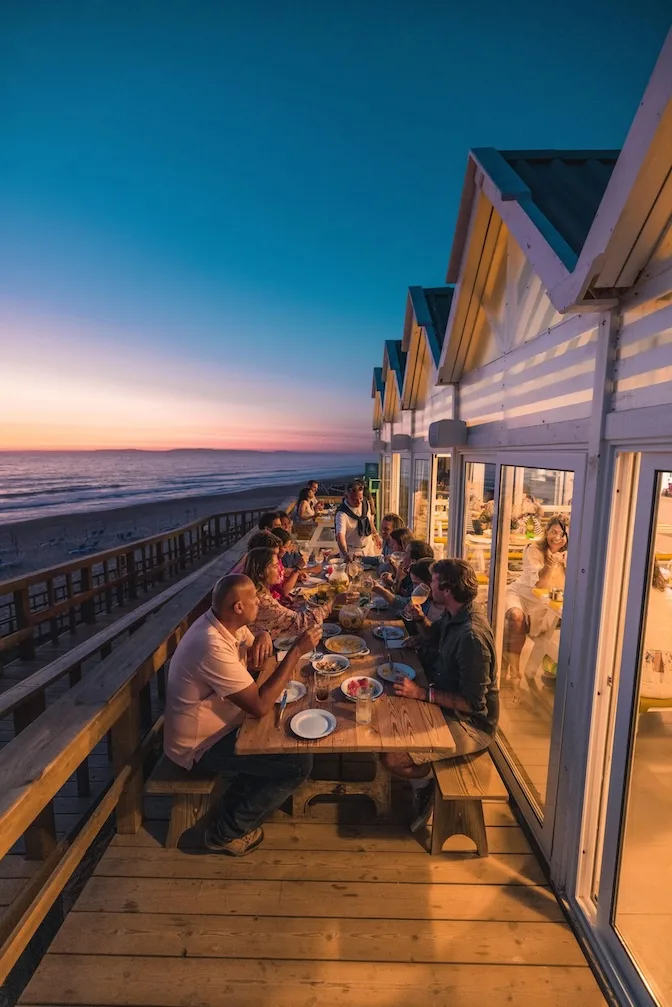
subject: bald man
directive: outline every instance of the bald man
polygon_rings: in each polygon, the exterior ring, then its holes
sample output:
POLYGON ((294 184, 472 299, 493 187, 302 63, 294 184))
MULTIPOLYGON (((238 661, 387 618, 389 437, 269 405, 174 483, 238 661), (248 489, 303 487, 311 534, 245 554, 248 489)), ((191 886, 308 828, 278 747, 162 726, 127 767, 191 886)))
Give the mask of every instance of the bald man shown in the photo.
POLYGON ((180 642, 171 661, 168 675, 164 732, 164 752, 171 760, 188 770, 195 766, 233 778, 211 827, 205 832, 205 845, 211 851, 241 857, 253 851, 264 840, 261 825, 311 773, 312 755, 236 756, 235 747, 236 736, 245 714, 259 719, 270 711, 295 671, 300 655, 314 649, 321 635, 321 627, 314 627, 303 633, 263 685, 257 686, 243 659, 243 649, 247 649, 249 667, 258 667, 274 651, 267 632, 255 638, 247 626, 257 618, 258 598, 252 581, 244 575, 232 575, 222 578, 214 587, 211 608, 194 622, 180 642))

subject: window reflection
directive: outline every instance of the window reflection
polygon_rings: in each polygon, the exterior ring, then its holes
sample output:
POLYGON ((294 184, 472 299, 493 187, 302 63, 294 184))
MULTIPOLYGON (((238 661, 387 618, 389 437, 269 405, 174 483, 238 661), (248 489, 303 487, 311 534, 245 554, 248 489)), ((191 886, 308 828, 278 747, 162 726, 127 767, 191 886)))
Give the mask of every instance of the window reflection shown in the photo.
POLYGON ((441 559, 447 557, 448 543, 449 502, 450 474, 450 456, 435 456, 433 461, 434 467, 434 491, 432 545, 434 550, 434 554, 437 559, 441 559))
POLYGON ((384 455, 382 461, 382 500, 381 511, 383 515, 390 511, 390 492, 391 470, 391 459, 389 455, 384 455))
POLYGON ((652 551, 648 595, 644 600, 643 634, 635 713, 636 719, 615 912, 615 926, 662 1005, 672 1005, 672 967, 669 950, 669 934, 672 921, 672 873, 669 868, 672 838, 672 472, 658 475, 657 504, 651 540, 652 551))
POLYGON ((495 463, 467 463, 465 470, 465 511, 463 556, 474 566, 479 584, 479 601, 487 606, 489 585, 489 574, 492 544, 492 529, 494 510, 496 467, 495 463))
POLYGON ((509 758, 541 813, 545 803, 557 667, 564 598, 566 561, 569 539, 573 474, 569 472, 503 465, 499 509, 499 530, 497 552, 496 636, 500 655, 501 696, 500 739, 509 758))
POLYGON ((413 512, 413 529, 415 537, 427 542, 428 526, 429 487, 430 465, 429 459, 416 459, 414 463, 413 512))

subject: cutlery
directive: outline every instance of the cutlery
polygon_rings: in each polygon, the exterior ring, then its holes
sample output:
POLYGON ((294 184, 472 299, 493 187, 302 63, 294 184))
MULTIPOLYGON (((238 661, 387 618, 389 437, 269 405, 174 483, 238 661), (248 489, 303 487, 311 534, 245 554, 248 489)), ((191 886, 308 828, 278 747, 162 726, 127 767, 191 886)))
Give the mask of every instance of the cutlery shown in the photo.
POLYGON ((282 719, 284 715, 287 702, 288 695, 288 691, 286 688, 283 693, 281 701, 278 712, 277 721, 277 726, 280 726, 282 719))

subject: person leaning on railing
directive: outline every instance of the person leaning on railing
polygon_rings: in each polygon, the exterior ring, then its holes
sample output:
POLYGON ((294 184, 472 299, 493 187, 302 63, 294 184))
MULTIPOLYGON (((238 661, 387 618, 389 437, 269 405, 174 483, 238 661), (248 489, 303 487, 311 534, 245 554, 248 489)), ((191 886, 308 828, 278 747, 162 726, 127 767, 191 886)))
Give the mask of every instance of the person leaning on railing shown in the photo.
POLYGON ((276 755, 236 756, 235 749, 236 736, 245 714, 259 719, 270 711, 295 672, 301 654, 314 648, 320 638, 318 625, 305 630, 263 684, 257 685, 248 669, 259 668, 274 650, 268 633, 263 632, 254 637, 249 627, 255 624, 260 598, 253 584, 245 575, 235 574, 222 578, 213 589, 211 609, 194 622, 181 640, 171 660, 168 673, 164 730, 164 750, 167 757, 186 770, 197 769, 226 775, 232 781, 205 834, 204 843, 209 851, 243 857, 263 842, 262 824, 309 775, 313 763, 310 755, 276 755), (241 652, 249 647, 247 667, 241 652))
POLYGON ((274 640, 283 635, 295 635, 313 626, 320 625, 331 614, 333 602, 331 600, 321 605, 312 607, 304 612, 291 610, 273 597, 272 588, 279 583, 281 575, 279 557, 274 550, 267 548, 256 548, 247 553, 244 565, 244 572, 253 582, 257 591, 259 602, 257 615, 251 627, 254 632, 267 631, 274 640))

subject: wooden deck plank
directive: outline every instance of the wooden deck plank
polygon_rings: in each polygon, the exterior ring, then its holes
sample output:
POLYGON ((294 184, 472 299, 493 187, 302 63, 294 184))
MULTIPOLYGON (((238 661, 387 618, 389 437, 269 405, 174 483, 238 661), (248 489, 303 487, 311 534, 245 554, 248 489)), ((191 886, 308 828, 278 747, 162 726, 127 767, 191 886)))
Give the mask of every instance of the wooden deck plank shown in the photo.
POLYGON ((229 880, 154 878, 108 878, 95 875, 88 883, 72 911, 169 913, 177 911, 191 915, 246 915, 299 917, 334 916, 354 918, 449 919, 536 921, 564 919, 561 909, 550 890, 541 886, 439 885, 401 882, 395 883, 229 880))
MULTIPOLYGON (((291 849, 333 851, 344 850, 354 852, 403 852, 424 850, 421 841, 402 827, 377 825, 359 828, 329 824, 288 821, 264 823, 264 849, 291 849)), ((494 827, 487 830, 490 852, 495 853, 530 853, 531 849, 523 832, 519 827, 494 827)), ((134 836, 115 836, 113 846, 122 846, 160 848, 165 840, 166 822, 149 822, 134 836)), ((471 852, 474 847, 467 839, 455 836, 455 842, 445 848, 453 850, 459 848, 471 852)), ((201 841, 197 835, 186 834, 183 841, 186 847, 200 847, 201 841)))
POLYGON ((317 1007, 348 1007, 365 1003, 370 1007, 414 1007, 427 1000, 456 1007, 480 1007, 485 1002, 490 1007, 552 1007, 602 1007, 604 1001, 588 969, 483 965, 410 964, 385 962, 377 968, 372 963, 321 961, 317 967, 313 962, 239 959, 228 960, 224 969, 219 959, 49 955, 20 1000, 23 1005, 92 1004, 146 1005, 150 1007, 170 1007, 198 1002, 201 1007, 317 1007))
POLYGON ((484 859, 468 853, 431 857, 420 851, 398 854, 359 853, 355 856, 347 852, 305 852, 301 850, 280 850, 268 851, 262 846, 253 857, 238 860, 214 854, 193 855, 177 850, 164 850, 159 854, 154 850, 143 848, 113 847, 99 863, 95 872, 96 876, 125 878, 138 877, 199 879, 231 879, 331 881, 396 882, 402 878, 405 882, 443 884, 464 883, 546 885, 545 875, 533 854, 493 854, 484 859))
POLYGON ((257 958, 356 961, 588 966, 567 924, 454 921, 357 920, 340 918, 292 919, 272 917, 236 917, 122 913, 78 913, 70 913, 51 946, 52 954, 147 956, 218 958, 257 958))

